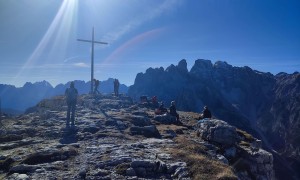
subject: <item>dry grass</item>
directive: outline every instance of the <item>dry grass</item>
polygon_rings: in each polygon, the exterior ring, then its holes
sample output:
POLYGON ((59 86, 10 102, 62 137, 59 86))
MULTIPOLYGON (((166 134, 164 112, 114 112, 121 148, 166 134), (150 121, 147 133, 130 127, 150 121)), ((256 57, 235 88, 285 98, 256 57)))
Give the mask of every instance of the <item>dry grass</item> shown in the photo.
POLYGON ((245 138, 244 141, 249 142, 253 142, 255 140, 253 136, 250 134, 240 129, 236 129, 237 133, 241 136, 245 138))
POLYGON ((198 120, 196 119, 199 118, 200 114, 198 113, 192 112, 188 112, 178 111, 180 118, 181 121, 185 123, 183 124, 189 125, 187 126, 192 126, 196 124, 198 120))
POLYGON ((126 175, 126 171, 130 166, 130 164, 128 163, 124 163, 117 165, 115 169, 117 174, 124 175, 126 175))
POLYGON ((231 167, 217 161, 213 160, 209 158, 205 155, 206 149, 205 147, 191 140, 187 139, 182 136, 175 139, 178 145, 177 147, 170 150, 170 153, 175 157, 183 161, 187 162, 188 167, 191 175, 193 179, 201 180, 202 179, 207 179, 211 180, 213 179, 232 180, 236 180, 237 178, 234 173, 232 168, 231 167))
POLYGON ((159 132, 162 133, 167 130, 173 130, 175 132, 185 130, 187 130, 187 128, 182 126, 172 125, 174 124, 168 125, 160 124, 156 126, 159 132))
POLYGON ((238 144, 241 146, 251 147, 249 146, 251 146, 249 142, 242 141, 238 144))

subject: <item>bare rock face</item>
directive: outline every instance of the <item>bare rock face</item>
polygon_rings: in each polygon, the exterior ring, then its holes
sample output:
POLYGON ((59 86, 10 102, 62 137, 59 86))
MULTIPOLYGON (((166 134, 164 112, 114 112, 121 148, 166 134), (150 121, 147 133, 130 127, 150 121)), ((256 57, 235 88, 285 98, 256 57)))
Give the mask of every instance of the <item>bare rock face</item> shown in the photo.
POLYGON ((276 83, 274 88, 275 92, 274 97, 274 101, 270 105, 270 109, 263 114, 263 116, 258 119, 259 126, 270 138, 270 140, 276 150, 286 154, 286 155, 295 159, 300 163, 300 155, 299 151, 300 147, 299 139, 300 125, 300 73, 295 73, 290 75, 283 73, 279 73, 281 74, 276 75, 276 83))
POLYGON ((177 66, 180 71, 184 73, 188 73, 187 64, 186 60, 184 59, 180 61, 179 62, 177 66))
POLYGON ((273 155, 270 153, 262 149, 260 149, 256 151, 250 150, 252 149, 244 146, 241 146, 239 150, 242 155, 242 157, 238 163, 237 166, 243 167, 246 169, 241 169, 241 175, 244 174, 248 174, 251 178, 251 176, 255 176, 258 179, 275 179, 273 167, 273 155))
POLYGON ((196 60, 194 65, 191 70, 190 73, 197 77, 200 77, 204 79, 209 80, 212 78, 212 74, 213 66, 212 62, 210 60, 206 60, 200 59, 198 60, 196 60))
POLYGON ((222 153, 220 154, 216 152, 211 155, 215 158, 226 164, 231 163, 235 164, 235 169, 238 175, 242 179, 274 179, 273 160, 273 155, 270 153, 262 149, 259 143, 261 141, 252 137, 251 139, 247 139, 241 134, 237 132, 236 128, 223 121, 214 119, 210 120, 200 120, 195 128, 201 138, 217 146, 222 153))
POLYGON ((235 145, 238 141, 239 139, 238 135, 236 131, 236 128, 226 123, 226 122, 214 119, 210 120, 202 120, 201 123, 198 124, 198 133, 200 134, 201 138, 209 141, 215 143, 217 143, 223 146, 231 146, 235 145))

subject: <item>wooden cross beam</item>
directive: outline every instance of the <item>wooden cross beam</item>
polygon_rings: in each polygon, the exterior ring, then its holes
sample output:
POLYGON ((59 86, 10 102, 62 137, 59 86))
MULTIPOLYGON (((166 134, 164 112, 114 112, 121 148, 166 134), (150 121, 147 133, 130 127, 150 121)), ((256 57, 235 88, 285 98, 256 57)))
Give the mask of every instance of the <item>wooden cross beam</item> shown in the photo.
POLYGON ((91 43, 92 44, 91 57, 91 89, 90 93, 92 94, 94 90, 93 88, 94 72, 94 45, 95 43, 102 44, 108 44, 107 42, 103 42, 97 41, 94 40, 94 28, 93 26, 92 35, 92 40, 77 39, 78 41, 87 42, 91 43))

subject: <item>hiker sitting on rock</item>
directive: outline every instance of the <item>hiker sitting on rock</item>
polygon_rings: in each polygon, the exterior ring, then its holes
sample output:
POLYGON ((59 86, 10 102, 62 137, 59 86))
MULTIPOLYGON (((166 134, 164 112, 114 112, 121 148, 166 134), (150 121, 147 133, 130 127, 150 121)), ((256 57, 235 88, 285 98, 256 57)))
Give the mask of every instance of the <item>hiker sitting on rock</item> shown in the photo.
POLYGON ((164 107, 164 103, 162 102, 161 101, 159 108, 155 110, 155 114, 157 115, 161 115, 167 113, 168 113, 168 112, 167 108, 164 107))
POLYGON ((170 115, 175 116, 178 122, 179 122, 179 115, 176 111, 175 101, 173 101, 172 100, 171 105, 169 109, 170 111, 170 115))
POLYGON ((75 111, 77 100, 78 92, 76 88, 74 86, 74 82, 71 82, 70 87, 66 89, 65 94, 68 108, 67 111, 67 119, 66 126, 69 127, 70 117, 70 113, 72 113, 71 118, 71 125, 74 126, 75 115, 75 111))
POLYGON ((159 106, 159 104, 157 100, 157 96, 153 96, 152 99, 152 104, 154 108, 158 108, 159 106))
POLYGON ((210 111, 207 106, 204 106, 204 111, 203 109, 201 116, 200 114, 199 120, 202 119, 208 118, 211 119, 212 117, 212 115, 210 111))

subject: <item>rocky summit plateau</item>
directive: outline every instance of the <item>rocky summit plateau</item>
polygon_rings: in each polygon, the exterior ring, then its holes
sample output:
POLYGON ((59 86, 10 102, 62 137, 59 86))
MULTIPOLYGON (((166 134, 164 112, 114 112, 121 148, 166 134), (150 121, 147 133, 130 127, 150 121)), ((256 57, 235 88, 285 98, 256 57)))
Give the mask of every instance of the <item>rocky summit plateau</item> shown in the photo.
POLYGON ((16 117, 2 116, 0 144, 0 179, 130 179, 258 179, 275 179, 273 164, 273 155, 262 148, 262 141, 226 122, 218 119, 207 119, 198 121, 199 113, 179 111, 181 124, 174 117, 167 115, 154 115, 154 109, 151 103, 133 103, 132 99, 124 95, 117 97, 110 95, 80 95, 77 105, 75 127, 65 128, 65 120, 67 107, 63 95, 43 100, 23 114, 16 117))

